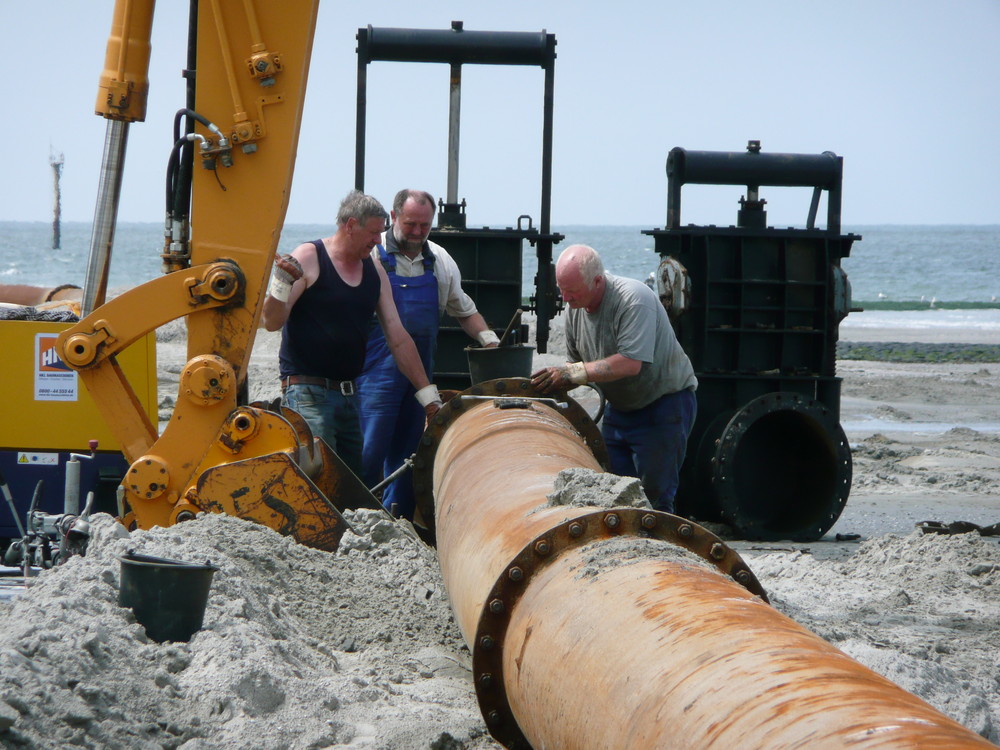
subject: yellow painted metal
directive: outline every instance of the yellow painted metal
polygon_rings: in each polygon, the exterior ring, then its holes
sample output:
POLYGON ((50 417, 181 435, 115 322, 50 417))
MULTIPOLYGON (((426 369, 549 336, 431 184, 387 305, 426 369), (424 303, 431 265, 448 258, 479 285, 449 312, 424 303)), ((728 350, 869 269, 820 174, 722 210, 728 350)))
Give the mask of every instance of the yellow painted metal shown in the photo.
MULTIPOLYGON (((216 170, 195 169, 192 208, 192 263, 210 262, 220 258, 232 259, 242 270, 246 280, 244 304, 224 311, 204 311, 189 316, 188 357, 210 352, 225 357, 239 374, 245 372, 288 201, 293 174, 318 0, 297 0, 283 3, 202 2, 199 7, 197 111, 219 126, 234 144, 232 168, 217 165, 216 170), (282 68, 270 87, 248 73, 247 59, 261 42, 281 57, 282 68), (253 127, 247 132, 243 125, 249 119, 253 127)), ((214 144, 217 139, 199 124, 198 131, 214 144)))
POLYGON ((778 750, 796 748, 933 749, 986 748, 992 745, 911 694, 852 659, 773 608, 702 559, 685 557, 674 544, 636 532, 630 537, 597 535, 576 546, 564 540, 554 529, 584 525, 593 507, 550 506, 546 501, 562 468, 598 468, 583 443, 557 411, 537 402, 523 408, 500 408, 490 399, 462 411, 439 439, 433 470, 434 502, 439 558, 454 613, 473 654, 474 675, 487 722, 495 736, 514 748, 653 748, 778 750))
POLYGON ((106 49, 104 69, 101 75, 95 113, 109 119, 131 122, 145 120, 148 89, 148 69, 151 45, 150 36, 154 6, 153 0, 116 0, 111 31, 106 49))
MULTIPOLYGON (((286 419, 258 408, 236 406, 288 202, 319 0, 272 2, 209 0, 198 5, 196 112, 216 124, 230 144, 199 123, 201 165, 194 170, 191 203, 191 269, 183 268, 127 292, 95 310, 59 340, 66 362, 78 371, 122 445, 131 466, 125 481, 126 523, 143 528, 174 523, 202 510, 229 512, 264 523, 315 546, 336 547, 344 521, 306 472, 321 476, 324 488, 336 488, 338 465, 286 419), (160 435, 145 415, 116 361, 128 342, 182 315, 187 318, 188 352, 172 417, 160 435)), ((102 93, 113 103, 124 79, 134 91, 133 50, 147 49, 153 0, 119 0, 109 47, 102 93)), ((114 111, 120 120, 130 117, 123 107, 114 111)))
MULTIPOLYGON (((136 405, 136 397, 117 365, 116 356, 139 337, 167 322, 185 315, 193 309, 222 305, 230 302, 239 288, 240 276, 230 263, 215 263, 198 266, 154 279, 107 302, 82 321, 64 331, 59 338, 60 356, 69 366, 79 370, 80 376, 114 433, 128 461, 132 462, 150 451, 158 435, 157 427, 136 405)), ((236 382, 232 376, 229 400, 220 408, 216 398, 205 414, 221 414, 216 422, 199 419, 198 411, 185 408, 190 400, 183 391, 184 379, 182 375, 182 391, 178 398, 178 409, 191 419, 186 426, 187 435, 174 440, 181 452, 174 464, 189 467, 187 472, 171 473, 168 485, 178 496, 192 479, 191 472, 217 433, 221 422, 235 404, 236 382)), ((162 445, 157 452, 165 454, 162 445)))
POLYGON ((216 465, 201 474, 196 489, 200 507, 209 512, 223 512, 263 524, 293 538, 307 546, 330 551, 335 550, 343 533, 348 527, 340 514, 286 453, 274 453, 246 461, 216 465))
MULTIPOLYGON (((36 338, 40 335, 46 340, 65 331, 72 324, 49 322, 21 321, 4 321, 0 326, 0 349, 3 353, 4 366, 0 368, 0 390, 4 395, 3 415, 0 419, 0 447, 21 450, 62 451, 86 451, 89 440, 98 439, 100 450, 121 450, 121 444, 105 413, 100 410, 88 390, 80 383, 75 401, 49 401, 36 398, 35 381, 40 365, 36 361, 36 338)), ((121 371, 129 383, 135 402, 134 410, 148 423, 157 418, 157 384, 155 335, 150 333, 137 337, 119 356, 121 371)))

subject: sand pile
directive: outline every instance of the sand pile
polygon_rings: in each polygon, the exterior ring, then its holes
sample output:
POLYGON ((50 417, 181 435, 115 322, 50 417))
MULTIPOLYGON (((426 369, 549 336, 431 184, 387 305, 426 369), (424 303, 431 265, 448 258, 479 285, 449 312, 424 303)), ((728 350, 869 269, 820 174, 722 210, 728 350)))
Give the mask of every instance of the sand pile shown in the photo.
POLYGON ((125 535, 111 516, 95 516, 95 536, 87 555, 38 576, 29 593, 0 608, 0 741, 6 747, 61 748, 73 746, 109 748, 320 748, 333 746, 415 748, 499 747, 487 738, 473 693, 467 652, 451 616, 432 552, 377 513, 364 511, 348 516, 358 535, 347 532, 336 554, 308 549, 266 528, 225 515, 206 515, 185 525, 125 535), (129 609, 118 607, 119 556, 127 551, 217 566, 202 629, 187 643, 154 643, 129 609))
POLYGON ((842 562, 823 562, 807 552, 740 549, 776 608, 856 659, 995 743, 1000 735, 1000 542, 974 533, 955 535, 922 534, 917 530, 906 536, 891 534, 860 543, 855 554, 842 562))

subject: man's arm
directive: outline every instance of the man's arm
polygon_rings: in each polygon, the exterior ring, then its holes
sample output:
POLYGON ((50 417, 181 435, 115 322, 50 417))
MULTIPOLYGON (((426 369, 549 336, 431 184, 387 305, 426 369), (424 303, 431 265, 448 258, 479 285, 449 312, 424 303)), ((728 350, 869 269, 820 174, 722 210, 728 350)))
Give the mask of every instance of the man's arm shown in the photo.
POLYGON ((499 345, 499 338, 494 331, 490 329, 482 315, 477 312, 468 316, 455 318, 464 331, 472 338, 476 340, 483 346, 487 348, 493 348, 499 345))
POLYGON ((461 286, 461 273, 455 261, 445 249, 435 243, 428 243, 435 259, 435 275, 438 281, 439 302, 445 311, 455 319, 466 333, 484 347, 492 348, 498 345, 499 337, 490 329, 482 315, 477 310, 474 302, 461 286))
POLYGON ((638 374, 641 370, 642 362, 617 353, 603 359, 590 362, 567 363, 565 366, 544 368, 532 374, 531 383, 544 394, 554 390, 569 390, 576 386, 591 382, 597 383, 610 382, 638 374))
POLYGON ((376 312, 391 353, 399 370, 411 383, 417 391, 417 397, 429 418, 435 415, 442 405, 436 387, 431 384, 428 375, 424 369, 419 353, 411 337, 402 324, 395 306, 388 277, 380 263, 376 263, 375 267, 379 275, 381 287, 376 312))
POLYGON ((261 324, 267 331, 280 330, 287 320, 294 305, 304 292, 318 277, 319 268, 314 245, 310 242, 296 247, 290 255, 276 255, 271 281, 262 307, 261 324))

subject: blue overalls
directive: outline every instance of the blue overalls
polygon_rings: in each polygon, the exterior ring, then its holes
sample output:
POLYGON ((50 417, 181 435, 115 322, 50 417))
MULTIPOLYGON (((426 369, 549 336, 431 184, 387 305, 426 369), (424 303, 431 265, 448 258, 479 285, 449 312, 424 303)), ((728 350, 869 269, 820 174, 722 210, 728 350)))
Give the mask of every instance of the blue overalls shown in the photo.
MULTIPOLYGON (((425 411, 414 397, 415 391, 409 381, 399 370, 390 351, 381 327, 376 324, 369 338, 364 369, 357 381, 363 438, 363 480, 368 487, 372 487, 398 468, 416 449, 425 427, 425 411)), ((438 283, 433 271, 434 257, 429 251, 424 252, 424 275, 413 277, 401 277, 396 274, 395 258, 380 245, 378 249, 381 261, 387 272, 398 313, 404 327, 413 339, 428 377, 432 377, 434 356, 440 317, 438 305, 438 283)), ((383 506, 390 511, 395 507, 396 515, 412 519, 415 505, 411 474, 405 474, 387 487, 383 495, 383 506)))

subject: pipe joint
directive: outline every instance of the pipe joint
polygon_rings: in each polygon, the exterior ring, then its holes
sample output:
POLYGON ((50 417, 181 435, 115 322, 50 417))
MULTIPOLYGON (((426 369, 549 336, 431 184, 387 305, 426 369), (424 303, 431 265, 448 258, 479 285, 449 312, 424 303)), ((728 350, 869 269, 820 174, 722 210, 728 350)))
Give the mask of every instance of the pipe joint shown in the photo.
POLYGON ((739 554, 703 527, 668 513, 639 508, 621 508, 609 512, 603 509, 579 516, 552 527, 525 546, 503 571, 486 598, 473 642, 473 670, 478 702, 484 717, 494 717, 489 722, 493 736, 508 748, 531 748, 518 724, 506 694, 504 674, 504 644, 510 619, 519 599, 535 577, 566 553, 588 544, 629 536, 659 540, 693 553, 767 603, 766 592, 739 554))
POLYGON ((599 429, 584 408, 567 395, 562 401, 543 395, 532 386, 529 378, 504 378, 482 382, 452 397, 431 421, 423 435, 415 455, 413 479, 417 505, 422 521, 433 534, 434 527, 433 473, 436 453, 446 432, 470 407, 482 402, 492 401, 495 409, 514 412, 536 408, 540 404, 555 409, 579 435, 602 468, 607 469, 609 465, 608 454, 599 429))

